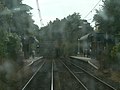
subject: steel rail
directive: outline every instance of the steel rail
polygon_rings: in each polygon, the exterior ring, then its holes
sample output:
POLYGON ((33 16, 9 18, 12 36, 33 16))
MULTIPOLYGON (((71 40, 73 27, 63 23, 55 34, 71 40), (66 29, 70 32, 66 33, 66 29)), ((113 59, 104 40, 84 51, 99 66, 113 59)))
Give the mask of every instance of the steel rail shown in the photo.
POLYGON ((68 70, 75 78, 83 87, 85 90, 89 90, 88 89, 77 76, 74 74, 64 62, 60 60, 61 62, 68 70))
POLYGON ((106 85, 110 88, 114 90, 118 90, 116 89, 115 88, 104 81, 100 79, 92 74, 86 71, 86 70, 79 66, 69 61, 67 61, 76 67, 80 69, 94 78, 102 83, 106 85))
POLYGON ((53 90, 54 83, 53 80, 54 75, 53 72, 53 66, 54 68, 53 63, 53 59, 52 62, 52 70, 51 81, 51 90, 53 90))
POLYGON ((26 90, 25 89, 28 85, 38 72, 43 66, 45 63, 45 61, 44 61, 37 70, 28 81, 22 89, 22 90, 26 90))
MULTIPOLYGON (((61 83, 60 82, 59 74, 57 73, 56 76, 58 76, 58 79, 57 79, 59 83, 58 84, 58 87, 57 88, 58 90, 61 90, 61 83), (59 88, 59 89, 58 88, 59 88)), ((56 68, 56 63, 55 60, 52 61, 54 62, 53 64, 54 64, 54 66, 56 68)), ((59 71, 60 72, 60 71, 59 71)), ((54 75, 55 76, 55 75, 54 75)), ((55 82, 54 83, 55 83, 55 82)))

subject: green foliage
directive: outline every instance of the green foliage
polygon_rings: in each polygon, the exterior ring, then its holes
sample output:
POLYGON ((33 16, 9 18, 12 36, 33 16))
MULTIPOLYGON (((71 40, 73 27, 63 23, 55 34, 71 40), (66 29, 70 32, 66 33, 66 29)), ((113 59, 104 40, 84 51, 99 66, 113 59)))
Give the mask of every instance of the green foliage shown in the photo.
POLYGON ((5 56, 6 58, 7 52, 7 47, 6 49, 7 44, 6 43, 8 38, 7 37, 7 33, 5 32, 1 29, 0 30, 0 59, 4 58, 5 56))
POLYGON ((99 23, 99 29, 103 32, 107 32, 109 34, 116 34, 120 32, 119 30, 120 26, 119 23, 120 25, 120 8, 119 10, 120 6, 120 1, 118 0, 104 0, 104 4, 101 10, 97 10, 96 14, 97 13, 96 15, 95 13, 94 20, 99 23))
MULTIPOLYGON (((52 22, 48 22, 50 23, 46 26, 42 28, 41 27, 40 34, 41 39, 40 43, 44 43, 49 42, 53 43, 53 46, 55 43, 55 48, 54 46, 55 49, 56 47, 57 46, 59 46, 60 50, 61 51, 63 56, 75 55, 73 54, 77 53, 77 47, 78 41, 77 43, 78 38, 82 37, 81 36, 86 34, 92 32, 92 28, 91 28, 90 24, 86 23, 88 24, 84 25, 84 20, 82 20, 79 14, 80 13, 75 13, 71 15, 70 15, 65 18, 60 20, 58 19, 57 19, 52 22), (82 28, 79 28, 79 26, 82 26, 82 28), (56 45, 56 41, 57 43, 57 45, 56 45)), ((51 46, 49 45, 45 47, 43 48, 47 48, 51 46)), ((43 50, 42 50, 43 52, 45 51, 43 50)))
POLYGON ((20 44, 21 46, 21 41, 19 36, 17 34, 13 33, 9 33, 8 35, 7 48, 8 57, 14 60, 18 59, 17 58, 17 54, 19 54, 19 51, 21 48, 20 44))
POLYGON ((21 47, 20 44, 20 39, 17 34, 13 33, 9 33, 2 30, 0 30, 0 57, 1 59, 6 58, 10 58, 15 60, 17 58, 17 54, 19 51, 21 47))
POLYGON ((111 52, 111 55, 113 59, 119 59, 120 55, 120 42, 118 45, 114 46, 111 52))
MULTIPOLYGON (((111 38, 114 40, 115 35, 119 34, 120 32, 120 9, 119 10, 120 6, 120 0, 104 0, 103 3, 104 3, 102 9, 96 11, 96 14, 94 16, 94 21, 96 21, 99 25, 99 31, 105 33, 109 34, 108 35, 108 37, 114 36, 111 38)), ((116 60, 120 57, 118 57, 120 52, 119 49, 120 51, 120 46, 119 44, 115 46, 110 44, 107 46, 106 47, 106 52, 107 50, 105 57, 104 57, 108 64, 110 61, 112 65, 113 62, 117 62, 114 60, 116 60)))
POLYGON ((33 22, 32 17, 30 11, 32 8, 29 6, 25 4, 22 4, 22 0, 0 0, 0 58, 7 58, 17 60, 20 55, 20 54, 19 50, 22 49, 21 45, 22 41, 21 43, 21 38, 32 36, 34 37, 39 36, 37 32, 38 32, 39 29, 37 25, 34 25, 34 20, 33 22))

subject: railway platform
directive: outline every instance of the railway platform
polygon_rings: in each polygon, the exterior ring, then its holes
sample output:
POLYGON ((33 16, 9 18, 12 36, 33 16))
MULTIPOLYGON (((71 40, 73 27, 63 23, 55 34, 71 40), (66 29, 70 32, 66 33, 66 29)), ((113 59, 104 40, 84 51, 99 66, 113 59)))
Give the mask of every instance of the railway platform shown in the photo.
POLYGON ((82 61, 86 62, 92 66, 96 69, 99 69, 100 67, 99 62, 97 60, 86 57, 78 56, 70 56, 70 58, 82 60, 82 61))
POLYGON ((24 60, 24 64, 25 66, 29 66, 35 62, 36 61, 43 58, 43 56, 39 57, 31 58, 24 60))

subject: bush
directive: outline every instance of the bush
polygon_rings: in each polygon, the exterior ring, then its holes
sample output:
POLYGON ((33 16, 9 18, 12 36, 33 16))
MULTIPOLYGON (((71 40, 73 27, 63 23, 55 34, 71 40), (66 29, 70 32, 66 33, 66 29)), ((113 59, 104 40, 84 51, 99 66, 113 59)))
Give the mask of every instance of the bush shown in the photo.
POLYGON ((20 48, 21 50, 21 45, 20 47, 21 43, 20 39, 18 35, 14 33, 9 33, 8 35, 7 48, 8 58, 12 58, 10 59, 16 60, 19 53, 20 48))
POLYGON ((4 57, 5 58, 7 55, 7 47, 6 49, 7 45, 7 43, 6 45, 8 38, 7 37, 7 33, 4 31, 0 29, 0 61, 2 61, 4 57))
POLYGON ((111 57, 115 60, 119 60, 120 56, 120 43, 116 45, 112 48, 111 55, 111 57))

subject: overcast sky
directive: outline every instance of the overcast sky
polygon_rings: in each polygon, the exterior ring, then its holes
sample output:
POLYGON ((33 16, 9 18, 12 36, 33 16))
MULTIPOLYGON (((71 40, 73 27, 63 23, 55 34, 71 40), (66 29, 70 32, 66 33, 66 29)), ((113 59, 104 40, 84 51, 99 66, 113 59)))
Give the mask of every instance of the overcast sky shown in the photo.
MULTIPOLYGON (((52 21, 56 19, 57 18, 61 19, 69 15, 74 13, 75 12, 80 13, 80 14, 82 18, 83 19, 93 8, 100 0, 38 0, 39 2, 41 14, 43 21, 43 22, 46 26, 47 22, 51 21, 50 20, 52 21)), ((36 21, 34 22, 40 26, 39 17, 37 8, 36 4, 36 0, 23 0, 23 4, 24 3, 32 7, 34 9, 31 11, 33 15, 33 19, 36 21)), ((93 10, 86 19, 91 23, 91 21, 93 17, 94 13, 95 15, 95 10, 93 10)), ((102 0, 101 1, 99 4, 99 5, 97 5, 96 9, 100 8, 102 6, 99 6, 102 4, 102 0)))

